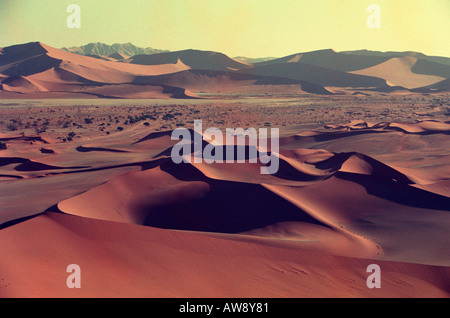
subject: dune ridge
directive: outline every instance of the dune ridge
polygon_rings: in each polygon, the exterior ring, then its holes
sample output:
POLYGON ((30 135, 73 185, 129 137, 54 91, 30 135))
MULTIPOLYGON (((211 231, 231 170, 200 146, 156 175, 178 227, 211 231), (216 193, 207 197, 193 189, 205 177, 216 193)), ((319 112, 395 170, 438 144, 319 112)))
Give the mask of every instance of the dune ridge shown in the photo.
POLYGON ((56 49, 39 42, 19 45, 6 49, 0 57, 0 73, 9 76, 2 83, 2 90, 22 94, 45 93, 79 93, 102 97, 137 98, 185 98, 194 97, 193 93, 186 93, 184 89, 162 85, 156 85, 136 86, 131 84, 137 76, 154 76, 182 71, 190 69, 179 60, 172 63, 140 66, 128 63, 122 63, 110 60, 94 58, 56 49), (183 93, 173 93, 178 90, 183 93))
MULTIPOLYGON (((167 134, 147 135, 142 128, 139 133, 141 137, 137 143, 100 147, 95 143, 74 145, 54 144, 50 153, 36 154, 32 160, 7 151, 3 153, 2 175, 14 180, 19 177, 21 181, 4 182, 3 200, 11 202, 1 216, 4 223, 14 219, 14 206, 22 206, 22 212, 17 211, 19 218, 40 213, 55 205, 62 212, 81 216, 134 224, 143 224, 199 231, 229 233, 249 232, 256 233, 258 229, 284 222, 298 222, 291 217, 271 220, 270 211, 277 210, 276 206, 271 207, 270 202, 289 202, 287 210, 296 210, 307 219, 307 223, 326 228, 353 239, 359 235, 362 242, 373 241, 370 255, 388 259, 435 264, 437 257, 432 253, 427 256, 423 250, 416 251, 417 256, 423 252, 422 258, 404 258, 385 252, 380 243, 384 236, 370 233, 358 226, 363 220, 385 215, 385 210, 397 210, 412 217, 424 213, 447 219, 449 198, 423 188, 430 184, 439 184, 446 176, 435 176, 434 180, 422 180, 420 173, 410 169, 398 170, 395 165, 387 165, 366 155, 355 152, 334 153, 323 149, 314 150, 302 148, 299 144, 321 143, 323 139, 342 138, 342 130, 348 131, 344 137, 359 136, 360 130, 368 130, 367 135, 376 134, 381 130, 396 134, 399 123, 383 123, 357 129, 342 126, 317 131, 315 136, 299 138, 285 137, 279 152, 280 170, 273 175, 259 175, 260 163, 226 164, 197 163, 177 165, 170 160, 170 147, 165 142, 161 143, 160 138, 167 140, 167 134), (41 191, 48 191, 45 185, 51 185, 64 179, 71 180, 72 189, 62 189, 54 195, 39 198, 41 210, 24 213, 22 202, 13 202, 11 194, 18 187, 35 187, 39 182, 41 191), (252 199, 241 198, 243 206, 230 204, 221 192, 236 196, 246 193, 266 197, 275 196, 260 207, 268 218, 265 222, 240 219, 239 214, 252 209, 252 199), (223 201, 223 216, 220 211, 214 216, 205 214, 215 202, 223 201), (98 158, 106 151, 114 153, 113 160, 98 165, 98 158), (163 222, 159 213, 170 208, 175 213, 163 222), (185 205, 191 206, 187 215, 182 218, 178 211, 185 205), (418 198, 419 205, 405 199, 409 193, 418 198), (222 219, 228 210, 238 213, 226 221, 222 219), (352 189, 356 192, 342 193, 336 189, 352 189), (81 180, 89 175, 96 177, 95 181, 81 180), (206 206, 195 213, 197 206, 206 206), (348 196, 348 204, 341 200, 348 196), (350 206, 360 201, 354 209, 350 206), (230 228, 223 225, 230 221, 230 228), (391 196, 386 189, 394 191, 391 196), (65 165, 54 165, 63 161, 65 165)), ((414 134, 418 132, 413 127, 428 128, 434 134, 446 134, 449 124, 430 121, 411 124, 403 132, 414 134)), ((431 242, 440 235, 438 230, 436 235, 426 234, 431 242)), ((441 229, 446 222, 432 225, 441 229)), ((12 138, 8 142, 17 142, 12 138)), ((300 216, 299 222, 304 222, 300 216)))
MULTIPOLYGON (((4 48, 0 53, 0 95, 4 97, 27 98, 130 98, 138 99, 155 98, 199 98, 198 93, 202 92, 202 98, 207 98, 205 93, 240 94, 303 95, 307 94, 330 95, 405 93, 436 93, 448 91, 449 69, 446 58, 432 57, 417 53, 399 52, 390 55, 364 54, 358 51, 341 53, 330 50, 323 50, 293 54, 285 57, 267 60, 255 63, 242 62, 219 52, 195 50, 191 49, 172 52, 161 52, 154 54, 125 55, 119 46, 115 52, 107 55, 88 53, 82 55, 83 50, 57 49, 40 42, 33 42, 4 48)), ((127 45, 132 52, 142 52, 133 49, 131 45, 127 45)), ((94 51, 100 44, 90 47, 94 51)))
POLYGON ((394 58, 375 66, 365 69, 349 72, 354 74, 374 76, 385 79, 392 86, 400 86, 411 89, 432 85, 447 79, 440 76, 425 75, 413 73, 412 69, 419 59, 412 57, 402 57, 400 58, 394 58))
MULTIPOLYGON (((443 120, 419 120, 414 121, 355 121, 306 128, 280 127, 279 149, 270 153, 279 159, 279 170, 270 176, 260 174, 261 162, 249 163, 250 156, 261 156, 263 149, 256 148, 247 140, 240 146, 213 141, 216 145, 244 150, 246 163, 174 163, 170 157, 172 148, 179 141, 171 139, 172 129, 154 131, 154 125, 133 124, 123 130, 100 136, 98 131, 89 137, 64 142, 49 134, 33 135, 1 133, 0 140, 6 147, 0 151, 0 252, 8 256, 0 259, 0 296, 121 297, 260 297, 448 297, 450 259, 448 255, 450 219, 449 164, 449 123, 443 120), (83 289, 70 291, 65 285, 66 265, 78 263, 83 271, 83 289), (374 263, 382 267, 382 289, 374 290, 366 288, 367 266, 374 263), (26 288, 31 279, 35 288, 26 288)), ((203 131, 202 150, 212 145, 203 131)), ((199 156, 192 146, 190 156, 199 156)))
POLYGON ((247 240, 236 241, 221 237, 206 236, 200 233, 172 231, 52 213, 46 213, 0 232, 1 252, 11 256, 0 260, 1 266, 9 270, 2 275, 1 297, 19 297, 25 295, 29 297, 140 297, 326 297, 413 297, 420 295, 431 297, 448 297, 448 285, 444 282, 449 269, 416 264, 378 261, 383 271, 384 279, 383 288, 376 290, 366 288, 364 273, 369 260, 336 256, 279 246, 275 243, 247 240), (64 285, 67 278, 66 265, 78 261, 82 271, 82 289, 69 289, 64 285), (25 262, 20 268, 13 262, 24 255, 34 260, 32 268, 25 262), (42 237, 31 251, 27 245, 36 235, 42 237), (36 288, 30 288, 25 285, 29 281, 34 281, 36 288), (183 249, 178 248, 180 241, 185 245, 183 249), (237 261, 244 265, 236 266, 237 261))

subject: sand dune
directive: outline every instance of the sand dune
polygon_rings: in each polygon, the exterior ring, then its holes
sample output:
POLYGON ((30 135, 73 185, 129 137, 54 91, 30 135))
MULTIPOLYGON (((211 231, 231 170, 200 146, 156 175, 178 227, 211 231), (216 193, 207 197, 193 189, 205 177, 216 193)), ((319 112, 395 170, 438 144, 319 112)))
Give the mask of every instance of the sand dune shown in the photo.
POLYGON ((448 286, 444 281, 449 272, 446 268, 404 263, 377 261, 383 270, 384 279, 382 289, 367 289, 365 280, 366 268, 371 260, 333 256, 329 254, 309 252, 289 247, 281 247, 275 242, 265 240, 231 239, 181 231, 172 231, 51 213, 48 213, 0 231, 1 253, 10 257, 0 259, 2 271, 1 297, 207 297, 413 297, 419 295, 430 297, 444 297, 448 295, 448 286), (65 284, 67 279, 66 266, 75 262, 81 267, 82 278, 80 289, 68 289, 65 284), (34 241, 33 249, 28 248, 30 240, 34 241), (177 247, 183 241, 183 250, 177 247), (35 287, 30 289, 30 280, 35 287))
POLYGON ((132 64, 145 65, 173 64, 179 61, 189 66, 189 68, 194 69, 226 71, 246 69, 250 67, 249 64, 235 60, 223 54, 218 52, 194 50, 185 50, 181 51, 162 53, 150 55, 137 55, 125 61, 132 64))
POLYGON ((1 254, 2 282, 0 293, 1 297, 111 297, 394 297, 448 297, 448 271, 450 260, 447 256, 450 196, 441 194, 447 177, 441 174, 424 182, 414 169, 401 169, 357 152, 333 152, 315 147, 328 140, 348 140, 363 137, 369 144, 374 136, 403 133, 421 137, 446 134, 448 123, 427 121, 414 124, 353 122, 317 130, 302 131, 283 137, 280 143, 280 171, 274 175, 259 175, 259 164, 174 164, 167 154, 176 141, 170 140, 170 132, 149 133, 142 126, 105 137, 71 143, 56 143, 50 139, 7 135, 0 136, 10 147, 1 153, 0 174, 4 179, 0 182, 1 254), (379 290, 368 289, 365 284, 366 267, 375 261, 383 270, 383 287, 379 290), (83 271, 82 289, 69 290, 65 285, 67 264, 78 263, 83 271), (432 135, 424 135, 412 128, 428 129, 432 135), (29 280, 36 288, 27 288, 29 280))
MULTIPOLYGON (((108 137, 102 141, 85 144, 51 144, 46 147, 47 151, 21 152, 10 150, 2 153, 1 175, 9 177, 11 181, 1 183, 3 200, 10 202, 2 207, 2 221, 6 222, 43 212, 49 209, 84 217, 164 228, 215 233, 248 233, 252 235, 280 239, 285 232, 285 240, 293 241, 303 248, 316 251, 324 248, 338 255, 364 257, 444 266, 450 262, 442 254, 448 244, 445 233, 448 221, 449 198, 442 195, 439 185, 447 176, 440 174, 424 179, 419 170, 389 165, 361 153, 306 149, 330 140, 336 142, 356 138, 370 141, 372 137, 398 133, 398 129, 412 135, 426 131, 437 136, 448 133, 448 124, 434 121, 423 121, 415 124, 397 123, 352 123, 322 130, 300 132, 292 137, 287 135, 280 140, 280 170, 274 175, 259 175, 259 163, 232 164, 174 164, 169 157, 171 142, 168 134, 146 134, 142 128, 134 133, 141 137, 134 143, 127 142, 126 134, 108 137), (37 197, 26 204, 17 200, 28 189, 38 189, 37 197), (316 236, 316 243, 304 241, 303 229, 308 233, 315 229, 324 236, 316 236), (49 193, 55 184, 67 184, 71 186, 49 193), (344 245, 330 244, 329 236, 344 245), (417 222, 428 225, 421 228, 414 227, 417 222), (107 151, 115 155, 105 157, 107 151), (386 211, 397 211, 394 215, 386 211)), ((11 143, 21 142, 20 139, 9 139, 11 143)), ((30 149, 38 150, 38 144, 30 149)))
POLYGON ((261 66, 273 64, 292 63, 307 64, 337 71, 347 72, 370 67, 385 62, 389 57, 371 56, 366 56, 351 52, 347 53, 339 53, 331 49, 324 49, 326 50, 321 50, 309 52, 305 52, 291 55, 277 59, 266 61, 256 64, 256 66, 261 66))
MULTIPOLYGON (((233 72, 234 62, 219 54, 204 53, 211 63, 219 59, 219 69, 198 69, 193 61, 173 55, 162 64, 144 65, 79 56, 36 43, 4 49, 15 54, 0 54, 2 96, 74 96, 109 97, 113 100, 75 102, 3 101, 0 140, 0 297, 450 297, 450 256, 448 252, 450 221, 450 146, 447 95, 389 95, 371 99, 366 95, 386 88, 387 79, 347 73, 351 59, 332 51, 291 56, 280 61, 249 65, 233 72), (214 145, 223 147, 222 160, 228 151, 244 150, 245 163, 173 163, 170 153, 178 140, 171 140, 172 129, 183 126, 197 137, 204 137, 201 150, 214 145), (244 145, 230 145, 192 131, 193 119, 204 118, 205 126, 280 127, 279 148, 256 146, 245 140, 244 145), (205 98, 180 102, 162 101, 168 98, 199 98, 194 92, 206 89, 234 93, 282 91, 294 94, 315 93, 313 97, 269 99, 231 98, 214 101, 205 98), (322 85, 364 85, 361 95, 316 96, 331 93, 322 85), (366 283, 368 264, 378 264, 382 271, 382 289, 368 289, 366 283), (82 271, 82 289, 66 288, 68 264, 79 264, 82 271), (273 174, 261 174, 262 163, 257 160, 266 150, 279 162, 279 169, 273 174), (326 56, 343 61, 341 70, 328 68, 323 65, 326 56), (123 98, 161 98, 150 105, 146 101, 119 102, 123 98), (44 63, 32 67, 37 60, 44 63)), ((435 75, 417 75, 412 70, 418 57, 382 57, 384 62, 365 69, 387 72, 394 66, 401 81, 419 76, 420 81, 435 75)), ((199 157, 199 153, 192 145, 185 158, 199 157)), ((377 59, 360 59, 357 64, 372 63, 377 59)), ((354 87, 341 87, 331 89, 354 91, 354 87)))
POLYGON ((116 52, 117 53, 113 53, 107 56, 111 58, 112 58, 116 60, 122 60, 130 58, 131 57, 125 54, 116 52))
POLYGON ((382 78, 391 83, 391 86, 401 86, 410 89, 432 85, 446 79, 444 77, 429 75, 416 74, 411 71, 411 69, 417 62, 417 58, 411 57, 403 57, 399 58, 393 58, 385 62, 375 66, 365 69, 349 72, 355 74, 378 77, 378 78, 382 78))
POLYGON ((2 86, 3 90, 11 92, 25 93, 36 92, 48 92, 48 90, 44 87, 31 79, 26 77, 19 76, 17 77, 11 77, 4 81, 3 80, 2 86))
POLYGON ((91 68, 98 71, 105 70, 112 70, 139 75, 158 75, 187 69, 187 67, 181 63, 177 61, 173 63, 165 63, 154 66, 148 65, 150 66, 139 67, 132 64, 122 63, 118 63, 107 61, 103 61, 82 56, 72 53, 56 49, 41 43, 40 44, 47 52, 48 56, 65 61, 70 61, 70 64, 75 64, 82 67, 91 68), (172 70, 171 67, 177 67, 172 70))
POLYGON ((127 63, 121 63, 110 60, 84 56, 53 48, 42 43, 37 42, 13 47, 6 49, 0 57, 0 73, 10 77, 2 81, 2 87, 4 91, 15 92, 23 94, 41 92, 47 92, 49 96, 54 92, 87 93, 94 96, 140 98, 176 98, 194 96, 189 94, 165 94, 161 85, 144 86, 136 87, 130 83, 138 76, 154 76, 182 71, 190 69, 180 61, 170 64, 140 66, 127 63), (105 84, 126 84, 119 88, 115 87, 116 94, 108 94, 108 89, 103 93, 105 84))
POLYGON ((218 52, 194 50, 187 50, 146 55, 129 56, 118 52, 107 55, 81 55, 57 49, 40 42, 34 42, 4 48, 0 55, 0 95, 6 98, 14 92, 16 98, 65 97, 96 98, 176 98, 193 97, 196 92, 248 94, 290 94, 301 95, 310 93, 323 95, 338 94, 348 94, 395 93, 408 91, 432 93, 449 90, 448 81, 449 70, 444 58, 430 57, 420 54, 397 53, 393 55, 379 55, 363 54, 359 51, 339 53, 332 50, 322 50, 297 54, 252 64, 239 61, 218 52), (182 94, 171 94, 157 93, 158 89, 167 86, 193 91, 182 94), (123 84, 114 94, 102 93, 104 85, 123 84))
MULTIPOLYGON (((305 63, 272 63, 264 65, 258 66, 256 68, 244 71, 255 75, 273 76, 309 82, 323 86, 348 87, 381 87, 385 85, 385 81, 374 77, 372 75, 368 76, 349 73, 339 71, 305 63)), ((298 61, 301 62, 302 58, 298 61)))
POLYGON ((317 94, 331 94, 326 89, 319 85, 299 80, 273 76, 264 76, 226 71, 202 70, 188 70, 175 73, 156 76, 141 76, 132 81, 136 84, 161 84, 185 88, 195 91, 202 91, 207 90, 211 91, 232 92, 258 92, 263 94, 272 92, 278 90, 287 92, 292 91, 317 94))

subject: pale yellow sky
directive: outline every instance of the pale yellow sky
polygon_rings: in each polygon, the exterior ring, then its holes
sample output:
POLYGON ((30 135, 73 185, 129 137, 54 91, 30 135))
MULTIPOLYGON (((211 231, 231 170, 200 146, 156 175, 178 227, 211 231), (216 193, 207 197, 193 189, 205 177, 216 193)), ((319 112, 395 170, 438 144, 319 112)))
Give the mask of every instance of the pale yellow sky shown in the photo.
POLYGON ((92 42, 102 42, 108 44, 130 42, 136 45, 170 50, 195 49, 220 51, 231 56, 246 56, 251 57, 280 56, 320 49, 331 48, 338 51, 360 49, 387 51, 416 51, 431 55, 450 56, 450 0, 445 0, 162 0, 0 0, 0 47, 32 41, 40 41, 55 47, 83 45, 92 42), (81 29, 69 29, 65 21, 69 15, 66 11, 68 4, 78 4, 81 9, 81 29), (370 29, 365 22, 369 15, 366 10, 371 3, 380 6, 381 27, 370 29))

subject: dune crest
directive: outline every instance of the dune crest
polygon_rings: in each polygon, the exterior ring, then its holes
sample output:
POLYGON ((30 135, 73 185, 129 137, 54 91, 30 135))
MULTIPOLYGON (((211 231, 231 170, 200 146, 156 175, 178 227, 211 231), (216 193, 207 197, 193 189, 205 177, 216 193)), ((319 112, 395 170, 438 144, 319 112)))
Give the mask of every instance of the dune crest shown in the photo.
MULTIPOLYGON (((63 184, 76 182, 77 186, 63 189, 51 196, 39 198, 41 210, 16 210, 21 203, 9 198, 10 203, 2 215, 3 222, 40 213, 53 206, 62 212, 79 216, 119 222, 185 230, 203 231, 210 233, 249 233, 253 236, 281 239, 282 227, 301 230, 317 227, 324 236, 312 245, 302 240, 299 233, 296 240, 288 230, 285 239, 307 248, 320 249, 321 244, 328 250, 332 249, 328 237, 336 236, 347 248, 335 246, 334 254, 358 257, 374 257, 383 259, 441 265, 450 262, 436 256, 446 243, 434 244, 434 249, 422 249, 417 246, 406 254, 391 252, 411 240, 406 232, 402 240, 392 241, 391 234, 370 230, 388 225, 396 227, 398 233, 408 226, 395 222, 397 218, 419 218, 424 213, 429 215, 429 228, 435 228, 432 234, 423 228, 423 235, 416 233, 422 242, 439 241, 440 230, 446 226, 449 198, 442 195, 442 191, 430 192, 429 184, 436 184, 445 179, 423 179, 418 171, 398 168, 357 152, 332 152, 321 149, 316 150, 299 147, 299 143, 353 137, 366 130, 366 136, 389 133, 396 134, 400 128, 405 133, 415 134, 427 131, 433 134, 447 134, 449 124, 432 121, 424 121, 413 124, 391 123, 367 123, 359 121, 345 125, 330 127, 324 130, 309 131, 302 139, 283 136, 279 155, 280 169, 273 175, 261 175, 259 171, 260 163, 208 164, 174 164, 170 157, 170 147, 167 134, 146 136, 142 127, 139 134, 143 136, 137 143, 129 143, 126 138, 114 141, 114 135, 108 144, 91 142, 77 147, 70 160, 64 159, 70 145, 52 144, 50 157, 44 152, 32 160, 22 157, 3 158, 2 175, 18 178, 14 185, 29 187, 41 184, 42 193, 46 193, 54 181, 63 184), (100 166, 95 162, 105 151, 114 153, 109 164, 107 160, 100 166), (277 208, 274 203, 285 206, 286 215, 273 215, 277 208), (84 175, 103 176, 97 180, 81 182, 84 175), (425 203, 407 203, 405 196, 412 196, 425 203), (250 209, 261 215, 241 219, 250 209), (253 198, 262 197, 271 198, 266 202, 252 203, 253 198), (241 199, 232 203, 227 201, 225 193, 241 199), (212 214, 208 214, 219 201, 222 208, 212 214), (385 213, 393 210, 398 211, 396 216, 385 213), (60 157, 66 164, 56 164, 60 157), (226 210, 235 212, 227 217, 226 210), (268 231, 276 228, 273 235, 268 231), (368 229, 365 224, 372 224, 368 229)), ((10 186, 1 191, 6 195, 16 188, 10 186)), ((296 136, 304 135, 300 132, 296 136)))
POLYGON ((128 55, 122 52, 151 52, 147 50, 139 50, 130 44, 116 46, 117 51, 103 56, 100 52, 111 52, 114 48, 100 43, 89 45, 83 48, 57 49, 40 42, 33 42, 4 48, 0 54, 0 95, 5 98, 75 98, 133 98, 137 99, 156 98, 198 98, 201 91, 203 98, 211 98, 211 94, 227 94, 272 95, 277 96, 314 94, 321 95, 334 95, 404 93, 439 93, 450 89, 448 83, 450 71, 446 58, 430 57, 417 53, 400 52, 389 54, 367 54, 367 52, 337 52, 329 49, 295 54, 284 57, 265 60, 255 63, 248 63, 229 57, 223 53, 190 49, 181 51, 146 54, 128 55), (169 87, 173 90, 187 89, 186 94, 174 94, 158 92, 158 88, 165 88, 169 87), (116 94, 111 94, 117 87, 107 89, 110 85, 122 85, 116 94))
POLYGON ((417 63, 418 59, 414 57, 403 57, 399 58, 392 58, 387 61, 375 66, 360 70, 349 72, 353 74, 371 76, 381 78, 387 81, 390 86, 400 86, 409 89, 413 89, 425 86, 433 85, 446 79, 446 78, 438 76, 417 74, 412 72, 412 67, 417 63))
POLYGON ((197 97, 192 93, 171 93, 175 90, 182 91, 184 89, 175 87, 170 88, 166 85, 134 85, 132 81, 141 76, 157 76, 185 71, 191 69, 179 60, 172 63, 142 66, 75 54, 67 51, 59 50, 39 42, 24 45, 20 45, 9 48, 0 56, 0 72, 8 77, 2 81, 2 90, 9 93, 32 94, 40 93, 41 97, 50 96, 54 93, 89 94, 94 97, 145 98, 182 98, 197 97), (120 88, 111 86, 122 84, 120 88))

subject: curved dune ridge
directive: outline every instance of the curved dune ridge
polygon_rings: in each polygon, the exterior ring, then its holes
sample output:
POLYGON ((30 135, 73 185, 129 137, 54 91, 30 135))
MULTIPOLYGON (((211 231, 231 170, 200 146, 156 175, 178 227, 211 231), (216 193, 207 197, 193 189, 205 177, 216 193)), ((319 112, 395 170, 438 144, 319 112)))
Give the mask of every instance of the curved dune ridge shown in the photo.
POLYGON ((180 60, 170 63, 155 65, 139 65, 118 62, 114 60, 100 59, 94 57, 84 56, 51 47, 39 42, 14 46, 6 49, 0 57, 0 72, 8 77, 1 82, 4 91, 24 94, 47 93, 80 93, 84 96, 89 95, 103 97, 138 98, 187 98, 196 96, 184 89, 165 85, 132 85, 133 81, 138 77, 145 76, 155 76, 174 73, 191 69, 180 60))
POLYGON ((439 93, 450 89, 448 83, 450 71, 447 57, 431 57, 418 53, 405 52, 381 53, 373 55, 359 51, 338 53, 332 50, 322 50, 295 54, 251 64, 233 59, 222 53, 218 52, 189 49, 180 51, 128 56, 121 53, 113 53, 108 56, 95 54, 79 55, 63 49, 56 49, 39 41, 7 47, 0 52, 0 96, 7 98, 120 98, 144 99, 149 98, 212 98, 213 94, 224 94, 303 95, 307 94, 330 95, 341 95, 360 94, 365 95, 408 92, 421 93, 439 93))
POLYGON ((10 92, 28 93, 31 92, 48 92, 48 89, 38 83, 30 78, 31 77, 25 77, 19 76, 17 77, 11 77, 4 81, 3 80, 2 86, 3 90, 10 92))
POLYGON ((189 67, 185 65, 179 60, 174 63, 169 63, 154 65, 139 66, 126 63, 118 63, 107 61, 98 60, 53 48, 42 43, 39 44, 47 51, 47 55, 56 59, 66 61, 71 61, 71 64, 75 64, 79 67, 92 68, 97 71, 105 70, 106 71, 115 71, 128 74, 145 76, 146 75, 158 75, 171 73, 189 69, 189 67))
POLYGON ((447 79, 440 76, 426 75, 413 73, 411 69, 417 63, 418 59, 410 56, 404 56, 406 57, 392 58, 385 62, 368 68, 349 72, 353 74, 369 76, 381 78, 387 81, 390 86, 400 86, 408 89, 412 89, 432 85, 447 79))
POLYGON ((450 296, 450 258, 448 254, 450 221, 449 160, 437 161, 422 150, 432 146, 440 136, 448 149, 449 123, 424 121, 415 123, 377 123, 355 122, 281 136, 279 153, 279 171, 272 175, 260 175, 261 163, 173 163, 169 153, 177 141, 170 139, 170 131, 149 134, 145 127, 138 127, 88 142, 59 143, 32 136, 0 136, 10 147, 0 153, 0 237, 1 269, 0 296, 136 296, 315 297, 346 296, 355 297, 450 296), (391 140, 404 135, 414 137, 411 142, 421 145, 422 165, 402 164, 393 153, 376 152, 367 145, 380 140, 391 140), (83 270, 83 289, 69 291, 65 286, 65 266, 78 263, 83 270), (380 264, 383 272, 382 289, 374 290, 366 288, 366 266, 372 263, 380 264), (358 145, 362 138, 369 154, 356 151, 337 152, 327 148, 330 140, 358 145), (436 166, 440 173, 425 174, 427 164, 436 166), (35 276, 32 288, 25 282, 35 276), (128 287, 122 285, 125 281, 135 281, 128 287))

